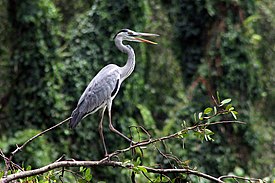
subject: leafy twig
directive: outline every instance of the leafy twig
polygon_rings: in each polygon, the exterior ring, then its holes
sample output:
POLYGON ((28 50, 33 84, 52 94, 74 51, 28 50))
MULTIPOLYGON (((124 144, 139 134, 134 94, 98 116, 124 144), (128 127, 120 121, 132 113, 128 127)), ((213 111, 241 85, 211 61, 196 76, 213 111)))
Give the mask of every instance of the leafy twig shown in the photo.
POLYGON ((239 121, 219 121, 217 122, 201 124, 190 127, 188 127, 180 131, 170 135, 154 139, 145 140, 145 141, 138 142, 134 144, 129 147, 128 147, 124 149, 118 150, 108 155, 110 156, 106 157, 100 161, 105 161, 116 155, 127 152, 135 148, 140 147, 146 146, 153 143, 163 141, 170 139, 179 137, 182 133, 186 133, 188 131, 193 130, 199 127, 204 127, 214 125, 222 124, 233 123, 246 124, 245 122, 239 121))
MULTIPOLYGON (((114 161, 110 161, 110 158, 122 153, 124 153, 132 150, 135 148, 140 148, 147 145, 158 142, 163 141, 174 138, 178 138, 183 133, 185 133, 190 130, 194 130, 200 127, 206 127, 212 125, 232 123, 246 124, 244 122, 238 121, 218 121, 220 122, 206 123, 202 124, 198 124, 194 126, 185 128, 180 131, 170 135, 154 139, 150 138, 147 140, 136 143, 124 149, 118 150, 110 154, 106 157, 99 161, 61 161, 55 162, 40 168, 32 170, 20 172, 6 176, 1 180, 3 183, 18 179, 27 177, 44 173, 49 171, 53 169, 64 167, 87 166, 115 166, 132 169, 134 165, 130 164, 125 165, 121 162, 114 161)), ((224 182, 219 179, 214 177, 194 170, 188 169, 157 169, 149 167, 143 166, 148 172, 164 174, 169 173, 184 173, 196 175, 216 182, 224 182)), ((36 138, 49 131, 50 131, 66 122, 72 118, 70 117, 61 122, 54 126, 34 136, 28 140, 22 145, 17 147, 17 149, 13 151, 11 156, 9 159, 9 164, 13 156, 20 150, 25 147, 25 146, 36 138)))
MULTIPOLYGON (((181 133, 191 130, 193 130, 199 127, 206 127, 212 125, 231 123, 245 124, 244 122, 238 121, 218 121, 220 122, 215 122, 207 124, 201 124, 186 128, 176 133, 166 136, 154 139, 150 139, 146 141, 139 142, 127 148, 120 150, 118 150, 112 153, 107 157, 99 161, 68 161, 70 160, 62 161, 58 161, 37 169, 19 172, 14 174, 9 175, 3 178, 2 178, 1 182, 5 183, 14 180, 28 177, 41 174, 49 171, 54 169, 68 167, 76 167, 87 166, 91 167, 102 166, 108 166, 119 167, 131 169, 135 166, 132 164, 126 164, 122 162, 110 161, 110 158, 117 155, 131 150, 138 147, 146 146, 153 143, 170 139, 178 137, 181 133)), ((220 183, 224 183, 223 179, 230 178, 234 178, 246 180, 258 181, 261 179, 249 179, 241 177, 235 176, 222 176, 218 178, 195 170, 183 168, 177 169, 173 169, 155 168, 144 166, 140 166, 147 170, 147 172, 153 173, 157 173, 163 175, 170 173, 182 173, 199 176, 212 181, 220 183)), ((21 149, 30 142, 36 138, 49 131, 64 123, 70 119, 70 118, 67 119, 52 127, 38 134, 27 141, 21 146, 16 149, 21 149)), ((1 156, 5 159, 5 156, 1 156)), ((13 152, 15 153, 19 150, 13 152)))
MULTIPOLYGON (((9 175, 1 180, 4 183, 6 183, 13 180, 19 179, 41 174, 49 171, 55 169, 65 167, 79 167, 84 166, 88 167, 107 166, 119 167, 131 169, 135 166, 131 164, 124 165, 122 162, 110 161, 61 161, 59 162, 55 162, 40 168, 17 173, 9 175)), ((202 177, 206 179, 220 183, 225 183, 217 178, 213 177, 215 176, 208 175, 198 171, 187 169, 160 169, 143 166, 140 166, 147 170, 147 172, 163 174, 172 173, 183 173, 196 175, 202 177)))

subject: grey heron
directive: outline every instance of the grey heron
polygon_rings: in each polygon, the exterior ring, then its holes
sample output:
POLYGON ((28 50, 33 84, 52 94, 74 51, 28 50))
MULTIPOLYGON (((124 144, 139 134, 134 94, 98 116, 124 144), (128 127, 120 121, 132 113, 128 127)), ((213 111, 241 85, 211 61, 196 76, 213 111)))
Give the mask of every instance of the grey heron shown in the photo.
POLYGON ((133 48, 129 45, 124 45, 122 41, 144 42, 152 44, 157 44, 157 43, 141 38, 141 36, 158 36, 157 34, 145 33, 136 32, 128 29, 121 29, 114 37, 114 41, 117 48, 122 52, 127 54, 128 56, 127 62, 124 66, 120 67, 114 64, 110 64, 101 69, 95 77, 91 81, 81 96, 78 102, 76 109, 72 112, 71 117, 72 117, 69 123, 69 128, 75 128, 80 121, 88 115, 94 113, 100 109, 102 109, 101 118, 99 125, 99 131, 100 137, 102 141, 105 152, 105 156, 108 156, 107 149, 105 143, 103 132, 103 119, 106 108, 108 109, 109 122, 109 126, 110 130, 116 133, 130 142, 133 142, 129 138, 114 128, 112 124, 111 112, 112 102, 118 92, 122 82, 133 72, 135 65, 135 54, 133 48))

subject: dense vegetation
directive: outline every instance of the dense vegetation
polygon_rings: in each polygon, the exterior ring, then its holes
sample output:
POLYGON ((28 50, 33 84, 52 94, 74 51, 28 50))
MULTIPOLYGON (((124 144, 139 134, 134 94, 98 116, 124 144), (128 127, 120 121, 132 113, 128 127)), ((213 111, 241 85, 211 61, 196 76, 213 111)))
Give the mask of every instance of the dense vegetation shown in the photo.
MULTIPOLYGON (((239 113, 238 119, 247 123, 246 125, 213 126, 215 141, 202 143, 195 138, 186 139, 184 149, 181 141, 170 141, 159 148, 189 162, 190 166, 215 175, 222 175, 232 172, 241 176, 249 175, 262 178, 274 175, 274 138, 275 134, 274 111, 275 103, 274 72, 275 46, 274 42, 275 2, 267 0, 258 1, 254 0, 237 1, 233 0, 212 1, 208 0, 190 1, 179 0, 173 1, 156 0, 150 1, 145 0, 139 1, 128 0, 106 1, 30 0, 20 1, 12 0, 8 1, 0 0, 0 89, 0 148, 7 154, 14 149, 15 144, 20 144, 36 133, 55 124, 70 115, 85 87, 96 73, 104 66, 110 63, 121 65, 125 64, 126 56, 117 50, 113 42, 113 35, 122 28, 129 28, 137 31, 157 33, 162 36, 157 39, 158 46, 131 43, 136 52, 137 64, 134 72, 124 83, 113 105, 113 120, 117 129, 125 134, 129 134, 128 125, 142 125, 154 136, 166 135, 177 131, 185 120, 188 126, 194 124, 193 114, 202 110, 213 103, 211 96, 219 92, 222 98, 231 98, 239 113)), ((67 157, 85 160, 96 160, 102 157, 103 151, 97 130, 100 115, 95 114, 86 118, 76 130, 72 131, 65 126, 43 136, 36 140, 15 158, 16 163, 38 167, 53 161, 65 153, 67 157)), ((105 168, 92 170, 95 180, 122 182, 129 182, 129 174, 123 171, 105 168), (123 176, 113 176, 119 174, 123 176)), ((126 146, 125 141, 107 130, 105 134, 108 149, 112 151, 126 146)), ((145 153, 143 159, 144 163, 154 164, 164 161, 155 154, 155 159, 145 153)), ((0 164, 1 170, 5 164, 0 164)), ((130 154, 124 158, 131 158, 130 154)))

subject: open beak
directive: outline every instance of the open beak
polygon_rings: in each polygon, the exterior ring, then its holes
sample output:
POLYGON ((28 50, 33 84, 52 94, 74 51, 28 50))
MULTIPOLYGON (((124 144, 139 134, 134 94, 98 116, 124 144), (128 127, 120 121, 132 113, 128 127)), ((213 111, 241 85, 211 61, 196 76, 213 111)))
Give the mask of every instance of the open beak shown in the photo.
MULTIPOLYGON (((143 42, 153 44, 159 44, 157 43, 143 38, 137 37, 133 37, 133 39, 137 40, 139 42, 143 42)), ((133 35, 135 36, 148 36, 149 38, 149 36, 153 37, 160 36, 158 34, 146 33, 138 33, 138 32, 133 35)))

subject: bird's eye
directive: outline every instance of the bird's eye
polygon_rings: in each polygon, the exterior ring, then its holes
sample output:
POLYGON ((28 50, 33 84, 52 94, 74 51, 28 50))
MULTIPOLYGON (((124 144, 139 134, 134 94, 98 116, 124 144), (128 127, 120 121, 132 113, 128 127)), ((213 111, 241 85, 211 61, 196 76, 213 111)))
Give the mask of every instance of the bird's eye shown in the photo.
POLYGON ((128 32, 129 35, 133 35, 133 32, 128 32))

